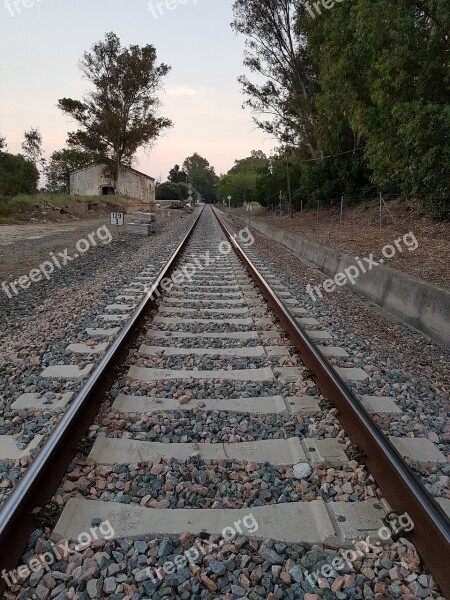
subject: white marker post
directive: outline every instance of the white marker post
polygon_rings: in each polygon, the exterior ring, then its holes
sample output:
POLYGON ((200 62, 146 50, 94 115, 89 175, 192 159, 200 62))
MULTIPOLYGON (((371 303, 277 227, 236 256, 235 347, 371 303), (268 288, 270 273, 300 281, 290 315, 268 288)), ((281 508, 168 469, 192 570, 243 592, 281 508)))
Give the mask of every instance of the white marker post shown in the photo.
POLYGON ((111 212, 111 224, 116 226, 117 238, 118 242, 120 239, 120 231, 119 227, 124 225, 124 213, 113 212, 112 214, 111 212))
POLYGON ((231 201, 232 197, 230 194, 227 199, 228 199, 229 206, 229 210, 231 207, 231 201))

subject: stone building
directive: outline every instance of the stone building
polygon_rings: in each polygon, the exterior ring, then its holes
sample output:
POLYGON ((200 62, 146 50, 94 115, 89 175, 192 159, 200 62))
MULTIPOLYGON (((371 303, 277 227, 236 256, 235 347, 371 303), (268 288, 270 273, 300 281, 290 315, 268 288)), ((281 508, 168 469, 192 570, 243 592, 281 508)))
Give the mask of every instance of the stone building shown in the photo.
POLYGON ((93 164, 86 167, 70 172, 70 195, 92 196, 107 195, 123 195, 146 203, 151 202, 155 202, 155 179, 132 168, 120 165, 118 180, 115 188, 114 181, 105 165, 97 164, 93 164))

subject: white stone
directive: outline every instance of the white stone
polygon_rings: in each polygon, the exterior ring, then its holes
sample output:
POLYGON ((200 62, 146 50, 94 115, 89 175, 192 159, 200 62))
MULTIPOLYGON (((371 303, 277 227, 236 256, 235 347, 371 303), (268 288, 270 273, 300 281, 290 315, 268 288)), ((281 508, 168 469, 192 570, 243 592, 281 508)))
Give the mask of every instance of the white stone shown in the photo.
POLYGON ((311 475, 312 471, 312 470, 311 466, 307 463, 299 463, 294 465, 293 470, 294 477, 298 479, 305 479, 311 475))

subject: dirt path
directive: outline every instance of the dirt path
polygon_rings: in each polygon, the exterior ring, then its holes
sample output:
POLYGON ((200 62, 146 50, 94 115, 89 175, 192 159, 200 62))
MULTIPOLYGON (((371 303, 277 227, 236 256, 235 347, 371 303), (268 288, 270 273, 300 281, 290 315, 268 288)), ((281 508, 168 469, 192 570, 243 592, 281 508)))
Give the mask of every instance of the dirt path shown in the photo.
MULTIPOLYGON (((62 252, 67 248, 70 256, 76 252, 76 244, 81 239, 86 239, 89 234, 94 232, 106 225, 112 236, 116 237, 116 228, 110 225, 110 215, 106 214, 100 218, 66 223, 45 224, 5 225, 0 225, 0 281, 7 281, 29 273, 31 269, 36 269, 42 262, 50 260, 50 253, 62 252)), ((157 215, 157 223, 160 225, 180 218, 180 213, 176 211, 165 211, 157 215)), ((126 229, 121 227, 121 237, 127 236, 126 229)), ((103 230, 102 236, 106 237, 107 231, 103 230)))

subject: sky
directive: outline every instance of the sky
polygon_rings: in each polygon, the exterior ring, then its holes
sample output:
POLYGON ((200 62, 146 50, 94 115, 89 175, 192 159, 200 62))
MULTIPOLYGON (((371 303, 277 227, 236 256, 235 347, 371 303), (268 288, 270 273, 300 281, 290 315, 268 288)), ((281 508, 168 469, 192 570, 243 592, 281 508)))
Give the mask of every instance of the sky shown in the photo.
POLYGON ((46 155, 65 146, 67 132, 76 129, 76 125, 56 107, 57 99, 65 97, 81 99, 88 86, 78 69, 82 54, 111 30, 118 35, 123 45, 152 43, 157 50, 158 60, 173 67, 159 95, 162 103, 161 114, 173 121, 174 126, 160 137, 151 153, 138 153, 135 168, 164 181, 170 168, 196 152, 207 158, 219 174, 228 172, 236 159, 247 157, 254 148, 270 153, 276 142, 256 128, 249 109, 241 109, 244 99, 237 78, 246 71, 242 64, 244 39, 231 30, 232 0, 0 0, 0 48, 2 59, 0 67, 0 134, 5 137, 10 152, 19 153, 24 131, 32 127, 38 127, 43 137, 46 155))

